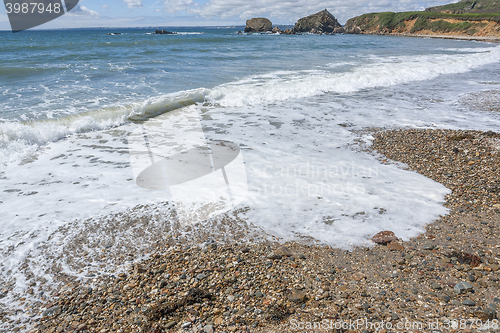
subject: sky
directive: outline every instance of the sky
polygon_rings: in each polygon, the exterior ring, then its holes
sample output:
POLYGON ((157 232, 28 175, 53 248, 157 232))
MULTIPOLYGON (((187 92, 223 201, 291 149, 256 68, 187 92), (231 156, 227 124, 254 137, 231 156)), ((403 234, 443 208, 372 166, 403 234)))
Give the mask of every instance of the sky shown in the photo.
MULTIPOLYGON (((244 26, 246 20, 255 17, 265 17, 270 19, 274 25, 292 25, 300 18, 320 11, 327 8, 342 25, 350 18, 361 14, 373 12, 422 10, 426 8, 457 1, 423 0, 273 0, 169 0, 80 0, 78 5, 70 12, 37 28, 43 29, 97 27, 157 27, 180 26, 244 26)), ((0 30, 11 30, 5 6, 0 6, 0 30)))

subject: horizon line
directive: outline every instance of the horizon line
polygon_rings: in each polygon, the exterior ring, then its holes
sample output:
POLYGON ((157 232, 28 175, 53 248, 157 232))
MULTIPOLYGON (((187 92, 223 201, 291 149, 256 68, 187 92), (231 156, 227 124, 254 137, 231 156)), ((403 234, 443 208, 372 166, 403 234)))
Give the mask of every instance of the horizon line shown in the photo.
MULTIPOLYGON (((137 26, 133 27, 129 26, 125 27, 119 26, 121 27, 107 27, 103 26, 89 27, 84 27, 62 28, 41 28, 35 29, 35 28, 24 30, 25 31, 43 31, 66 30, 71 30, 94 29, 140 29, 157 28, 155 29, 162 28, 214 28, 218 27, 223 28, 229 28, 244 27, 247 25, 180 25, 178 26, 137 26)), ((273 24, 273 27, 282 26, 294 26, 294 24, 273 24)), ((0 32, 12 32, 12 29, 0 29, 0 32)))

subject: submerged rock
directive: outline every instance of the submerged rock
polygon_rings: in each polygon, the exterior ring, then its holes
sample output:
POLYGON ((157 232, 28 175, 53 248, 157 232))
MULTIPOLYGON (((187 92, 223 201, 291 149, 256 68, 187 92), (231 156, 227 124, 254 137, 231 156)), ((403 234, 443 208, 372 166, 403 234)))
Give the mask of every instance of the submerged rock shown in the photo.
POLYGON ((177 33, 164 30, 155 30, 155 34, 166 34, 170 35, 173 34, 177 34, 177 33))
POLYGON ((343 33, 344 29, 333 15, 326 9, 315 14, 299 19, 297 23, 295 24, 294 31, 298 32, 323 33, 343 33))

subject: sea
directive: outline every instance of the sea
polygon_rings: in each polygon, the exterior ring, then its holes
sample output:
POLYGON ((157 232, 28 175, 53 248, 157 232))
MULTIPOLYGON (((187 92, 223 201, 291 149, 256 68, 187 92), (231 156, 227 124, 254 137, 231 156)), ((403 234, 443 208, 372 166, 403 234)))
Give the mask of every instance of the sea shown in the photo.
POLYGON ((355 246, 373 246, 369 238, 380 230, 392 230, 404 241, 423 232, 425 226, 449 211, 442 205, 449 189, 397 163, 388 163, 375 153, 367 153, 375 130, 405 128, 500 130, 500 113, 481 105, 496 105, 500 83, 500 45, 491 43, 458 40, 368 35, 288 35, 239 33, 244 27, 166 27, 177 34, 156 35, 153 28, 106 29, 30 30, 18 33, 0 31, 0 282, 1 304, 23 310, 30 301, 22 298, 24 290, 35 285, 35 297, 42 297, 44 286, 54 282, 54 271, 82 279, 111 270, 110 266, 93 264, 91 258, 123 241, 139 250, 153 240, 203 231, 210 235, 211 220, 226 219, 282 241, 306 241, 350 250, 355 246), (137 223, 123 222, 132 215, 137 223), (85 249, 81 256, 69 252, 85 249))

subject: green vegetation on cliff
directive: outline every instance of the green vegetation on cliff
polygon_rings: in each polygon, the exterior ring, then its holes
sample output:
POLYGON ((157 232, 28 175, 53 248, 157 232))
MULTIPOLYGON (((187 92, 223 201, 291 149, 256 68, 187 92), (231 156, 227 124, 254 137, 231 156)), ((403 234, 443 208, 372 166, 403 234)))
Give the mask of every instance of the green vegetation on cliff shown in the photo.
POLYGON ((471 13, 500 13, 500 0, 463 0, 456 3, 447 4, 447 5, 428 8, 427 7, 426 12, 439 12, 456 14, 471 13))
POLYGON ((374 13, 366 14, 350 19, 346 23, 345 28, 348 33, 383 32, 387 33, 398 32, 406 32, 415 33, 422 30, 430 30, 434 32, 457 32, 466 33, 472 35, 479 29, 486 25, 480 21, 492 21, 498 23, 500 22, 500 14, 489 14, 485 13, 479 14, 475 13, 459 14, 453 14, 437 12, 402 12, 396 13, 392 12, 374 13), (410 31, 403 31, 406 27, 406 22, 416 20, 410 31), (461 22, 452 23, 444 20, 456 20, 461 22))

